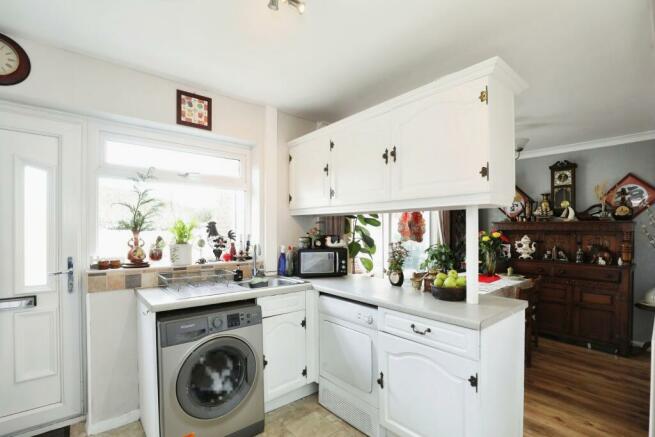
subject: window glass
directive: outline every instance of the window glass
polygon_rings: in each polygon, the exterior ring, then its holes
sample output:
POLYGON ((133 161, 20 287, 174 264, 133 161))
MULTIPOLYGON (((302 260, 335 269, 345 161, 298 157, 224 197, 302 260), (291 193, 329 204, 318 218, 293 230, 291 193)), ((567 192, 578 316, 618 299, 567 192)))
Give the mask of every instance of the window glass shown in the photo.
MULTIPOLYGON (((151 191, 151 196, 163 203, 159 213, 153 220, 152 230, 143 231, 140 236, 144 241, 146 253, 160 235, 168 246, 173 237, 169 229, 177 219, 196 222, 198 227, 194 230, 193 249, 193 260, 203 257, 209 260, 215 259, 208 244, 202 248, 197 244, 200 239, 206 239, 205 227, 207 222, 215 220, 218 231, 226 237, 228 230, 235 230, 238 245, 241 240, 245 241, 244 191, 187 183, 171 183, 155 181, 147 184, 151 191)), ((106 177, 101 177, 98 181, 98 245, 97 256, 125 258, 128 249, 127 241, 130 237, 130 231, 116 229, 119 220, 127 218, 130 212, 118 202, 132 202, 136 195, 132 192, 133 182, 129 180, 106 177)), ((169 261, 169 251, 167 247, 163 252, 163 261, 169 261)))
POLYGON ((47 194, 48 188, 48 172, 40 168, 29 166, 24 166, 24 192, 23 196, 24 202, 24 274, 25 286, 39 286, 47 283, 47 276, 48 226, 48 198, 47 194))
POLYGON ((198 153, 134 144, 110 140, 105 143, 105 162, 109 164, 135 168, 136 167, 143 168, 146 162, 148 166, 161 170, 173 171, 179 174, 189 174, 230 177, 239 177, 241 173, 241 163, 239 159, 221 157, 198 153))

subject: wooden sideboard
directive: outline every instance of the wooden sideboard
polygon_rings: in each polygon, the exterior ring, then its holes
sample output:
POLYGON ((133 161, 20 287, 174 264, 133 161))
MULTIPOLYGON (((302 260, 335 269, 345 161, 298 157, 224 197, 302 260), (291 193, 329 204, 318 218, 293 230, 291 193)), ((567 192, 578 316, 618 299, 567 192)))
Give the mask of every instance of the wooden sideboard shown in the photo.
POLYGON ((543 276, 537 317, 541 334, 553 336, 565 341, 592 346, 607 351, 628 355, 631 350, 633 294, 633 264, 616 265, 618 258, 623 255, 634 260, 634 222, 597 221, 553 222, 495 222, 494 228, 506 234, 512 242, 512 265, 516 272, 530 277, 543 276), (536 244, 536 251, 533 255, 533 260, 518 260, 513 243, 524 235, 528 235, 536 244), (612 264, 603 266, 590 263, 592 244, 607 247, 613 257, 612 264), (569 262, 543 260, 544 252, 556 246, 568 256, 569 262), (578 247, 582 247, 585 254, 585 263, 577 264, 575 260, 578 247))

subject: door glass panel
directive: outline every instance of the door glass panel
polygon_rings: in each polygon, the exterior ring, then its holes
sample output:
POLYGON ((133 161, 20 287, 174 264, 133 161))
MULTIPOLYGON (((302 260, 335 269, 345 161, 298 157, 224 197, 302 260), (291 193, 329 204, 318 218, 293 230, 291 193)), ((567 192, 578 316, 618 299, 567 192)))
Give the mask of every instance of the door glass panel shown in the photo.
POLYGON ((48 222, 48 215, 47 211, 48 203, 48 172, 43 169, 31 166, 24 166, 24 209, 23 213, 24 221, 24 258, 25 286, 38 286, 47 284, 48 222))
POLYGON ((211 350, 204 354, 192 368, 189 384, 189 394, 192 400, 199 405, 207 407, 215 407, 224 403, 234 396, 238 389, 244 382, 246 371, 245 357, 238 351, 229 347, 211 350))
POLYGON ((233 337, 219 337, 204 343, 192 352, 181 367, 178 375, 176 391, 180 407, 190 416, 201 419, 209 419, 221 417, 227 414, 235 408, 245 399, 254 383, 255 379, 256 365, 254 353, 246 343, 233 337))

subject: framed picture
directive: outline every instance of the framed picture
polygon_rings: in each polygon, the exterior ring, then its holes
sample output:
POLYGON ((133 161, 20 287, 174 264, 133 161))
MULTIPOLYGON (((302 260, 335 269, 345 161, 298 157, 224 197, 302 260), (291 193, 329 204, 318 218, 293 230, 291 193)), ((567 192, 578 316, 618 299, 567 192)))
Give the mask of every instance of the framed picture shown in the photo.
POLYGON ((628 194, 628 199, 633 208, 635 217, 645 210, 647 205, 655 203, 655 187, 647 183, 632 173, 629 173, 610 189, 605 196, 605 203, 611 207, 615 207, 619 201, 621 189, 625 189, 628 194))
POLYGON ((211 98, 184 91, 177 90, 177 124, 208 130, 212 130, 212 100, 211 98))
POLYGON ((515 188, 516 192, 514 197, 513 202, 509 207, 499 208, 509 219, 513 221, 517 221, 520 216, 525 213, 528 204, 532 205, 534 202, 526 193, 517 186, 515 188))

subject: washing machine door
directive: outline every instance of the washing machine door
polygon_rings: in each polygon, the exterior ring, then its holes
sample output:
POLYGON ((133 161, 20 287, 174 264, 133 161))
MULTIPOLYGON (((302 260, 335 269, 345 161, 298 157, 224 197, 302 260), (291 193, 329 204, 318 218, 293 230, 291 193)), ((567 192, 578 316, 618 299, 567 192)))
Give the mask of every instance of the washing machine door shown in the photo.
POLYGON ((256 366, 256 358, 251 348, 243 341, 237 338, 225 336, 211 339, 200 345, 189 355, 180 368, 176 384, 176 394, 179 405, 189 416, 199 419, 215 419, 226 415, 238 407, 243 400, 248 396, 255 382, 256 366))

